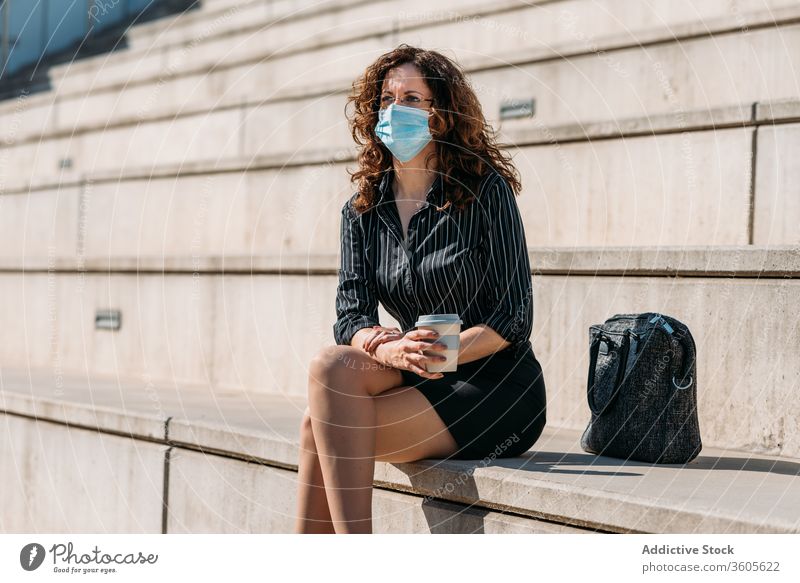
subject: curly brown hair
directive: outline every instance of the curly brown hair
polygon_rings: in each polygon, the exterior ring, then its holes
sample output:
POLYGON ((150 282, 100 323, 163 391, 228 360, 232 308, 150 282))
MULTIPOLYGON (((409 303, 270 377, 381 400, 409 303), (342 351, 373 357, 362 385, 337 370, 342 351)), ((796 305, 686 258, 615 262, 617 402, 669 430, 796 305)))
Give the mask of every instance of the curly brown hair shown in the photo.
POLYGON ((352 203, 360 213, 372 207, 377 198, 377 187, 384 173, 393 166, 391 153, 375 133, 384 78, 390 69, 408 63, 416 66, 432 92, 430 129, 436 150, 424 160, 427 168, 433 156, 437 158, 447 198, 459 211, 473 200, 480 180, 494 169, 505 178, 516 195, 521 188, 517 171, 508 155, 500 150, 507 146, 497 143, 494 130, 486 121, 478 98, 459 66, 439 52, 419 48, 403 43, 370 64, 361 77, 354 81, 345 109, 353 138, 360 147, 357 159, 360 168, 351 174, 351 182, 358 182, 358 194, 352 203), (347 108, 353 102, 355 110, 352 117, 347 115, 347 108))

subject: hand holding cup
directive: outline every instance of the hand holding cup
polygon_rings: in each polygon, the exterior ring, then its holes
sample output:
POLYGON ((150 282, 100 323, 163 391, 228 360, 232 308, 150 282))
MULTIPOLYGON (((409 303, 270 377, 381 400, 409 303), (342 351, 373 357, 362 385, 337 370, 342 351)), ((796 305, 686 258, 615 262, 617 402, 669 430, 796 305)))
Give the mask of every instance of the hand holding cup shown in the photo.
POLYGON ((435 330, 419 329, 409 331, 399 339, 387 341, 379 345, 375 350, 376 358, 380 361, 394 368, 408 370, 426 378, 437 379, 443 376, 441 372, 429 370, 444 363, 448 359, 442 352, 447 350, 447 346, 438 342, 438 334, 435 330))
POLYGON ((457 370, 458 360, 460 349, 460 334, 462 322, 458 314, 428 314, 420 317, 415 324, 418 330, 428 330, 435 331, 438 335, 438 343, 445 345, 445 359, 434 363, 427 369, 432 372, 452 372, 457 370))

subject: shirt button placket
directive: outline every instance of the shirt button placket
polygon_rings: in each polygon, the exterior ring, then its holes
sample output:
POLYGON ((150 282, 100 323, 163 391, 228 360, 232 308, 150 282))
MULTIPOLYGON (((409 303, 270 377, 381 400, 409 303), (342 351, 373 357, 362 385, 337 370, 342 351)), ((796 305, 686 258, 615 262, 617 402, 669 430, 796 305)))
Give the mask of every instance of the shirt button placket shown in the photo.
POLYGON ((407 271, 406 272, 406 287, 408 292, 413 296, 416 303, 418 303, 416 296, 414 287, 413 274, 414 268, 412 252, 412 240, 414 231, 413 228, 413 224, 416 217, 416 214, 411 217, 409 223, 408 234, 408 239, 405 244, 406 264, 407 271))
POLYGON ((409 222, 408 235, 408 239, 406 247, 407 267, 408 269, 406 281, 407 289, 414 299, 415 305, 418 312, 420 304, 416 294, 414 275, 415 266, 414 261, 413 244, 415 236, 415 232, 414 225, 420 214, 426 210, 427 204, 412 215, 409 222))

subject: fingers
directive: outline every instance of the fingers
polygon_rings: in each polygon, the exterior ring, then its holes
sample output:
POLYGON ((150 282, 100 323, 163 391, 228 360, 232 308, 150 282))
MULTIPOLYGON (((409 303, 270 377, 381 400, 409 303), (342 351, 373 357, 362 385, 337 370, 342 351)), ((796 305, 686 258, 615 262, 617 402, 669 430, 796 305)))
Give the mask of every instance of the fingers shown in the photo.
POLYGON ((443 361, 447 359, 443 356, 436 355, 432 356, 421 355, 413 353, 407 355, 407 359, 409 369, 421 376, 428 378, 440 378, 444 375, 440 372, 431 372, 427 371, 427 363, 430 361, 442 360, 443 361))
POLYGON ((443 373, 439 372, 430 372, 415 364, 411 363, 408 365, 410 370, 420 376, 431 379, 437 379, 443 377, 443 373))
POLYGON ((377 345, 378 339, 385 333, 381 330, 375 330, 368 338, 365 342, 364 347, 365 351, 371 354, 373 353, 374 349, 377 345))
POLYGON ((423 377, 431 379, 437 379, 445 376, 440 372, 427 372, 427 362, 446 362, 446 357, 441 354, 423 354, 423 351, 442 351, 447 349, 446 345, 435 342, 439 335, 435 330, 417 329, 404 333, 396 327, 373 326, 373 330, 364 343, 364 348, 368 353, 373 354, 374 350, 382 343, 405 337, 410 341, 403 344, 405 368, 423 377))
POLYGON ((413 350, 417 352, 422 351, 443 351, 447 349, 447 347, 444 343, 434 342, 419 341, 411 344, 413 350))
POLYGON ((373 355, 374 350, 382 343, 402 337, 401 331, 397 327, 388 328, 380 326, 373 326, 373 330, 374 330, 364 343, 364 350, 373 355))
POLYGON ((408 332, 405 336, 413 340, 425 340, 423 339, 435 340, 439 336, 438 332, 433 330, 421 329, 416 329, 408 332))
POLYGON ((372 330, 364 342, 363 347, 365 351, 371 354, 372 352, 372 345, 374 340, 381 332, 380 327, 374 326, 372 330))
POLYGON ((392 341, 402 338, 402 334, 398 333, 388 332, 384 332, 378 337, 373 341, 372 351, 374 353, 378 346, 381 344, 392 341))
POLYGON ((384 331, 381 331, 371 340, 370 345, 367 350, 370 354, 374 354, 375 351, 379 345, 388 341, 395 339, 395 334, 384 331))

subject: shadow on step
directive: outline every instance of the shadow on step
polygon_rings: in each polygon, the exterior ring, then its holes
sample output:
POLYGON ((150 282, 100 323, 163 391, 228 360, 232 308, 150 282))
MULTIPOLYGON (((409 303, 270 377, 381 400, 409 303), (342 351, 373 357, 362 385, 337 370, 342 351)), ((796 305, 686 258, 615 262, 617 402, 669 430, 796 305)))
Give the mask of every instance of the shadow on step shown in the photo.
MULTIPOLYGON (((716 470, 755 472, 761 472, 792 476, 800 476, 800 462, 749 457, 742 451, 742 457, 700 455, 687 464, 655 464, 588 454, 530 451, 517 458, 496 459, 487 465, 481 461, 475 462, 474 467, 501 467, 513 470, 554 473, 571 473, 583 475, 620 475, 635 476, 644 474, 630 470, 636 468, 649 468, 653 467, 711 471, 716 470), (580 469, 570 469, 570 466, 580 466, 580 469), (605 469, 586 469, 587 466, 605 469), (615 470, 615 468, 626 468, 627 471, 615 470)), ((468 465, 474 463, 467 460, 468 465)))
MULTIPOLYGON (((741 456, 725 455, 721 456, 701 455, 687 464, 653 464, 582 453, 570 453, 546 451, 529 451, 519 457, 489 460, 425 460, 411 464, 392 464, 407 476, 413 491, 425 493, 422 506, 432 532, 455 533, 486 533, 484 520, 488 515, 496 516, 497 511, 510 512, 518 520, 521 514, 528 516, 533 508, 515 509, 511 499, 505 504, 504 496, 519 498, 521 492, 528 492, 530 485, 523 482, 528 475, 516 472, 525 472, 551 475, 554 485, 560 488, 573 484, 582 485, 568 476, 593 478, 605 476, 632 477, 653 481, 663 481, 663 472, 648 478, 651 469, 691 471, 692 478, 704 483, 706 477, 696 471, 706 472, 723 471, 740 473, 769 474, 795 477, 800 476, 800 462, 777 459, 752 458, 744 451, 741 456), (487 481, 479 486, 473 472, 483 469, 501 470, 501 474, 483 474, 487 481), (487 487, 494 490, 502 487, 506 494, 494 492, 493 503, 486 501, 487 487), (514 486, 514 474, 521 482, 514 486), (560 479, 566 474, 568 479, 560 479)), ((566 517, 540 517, 530 515, 533 531, 551 532, 560 528, 575 528, 598 531, 590 525, 576 523, 566 517)), ((599 482, 590 480, 584 487, 590 489, 599 482)))

